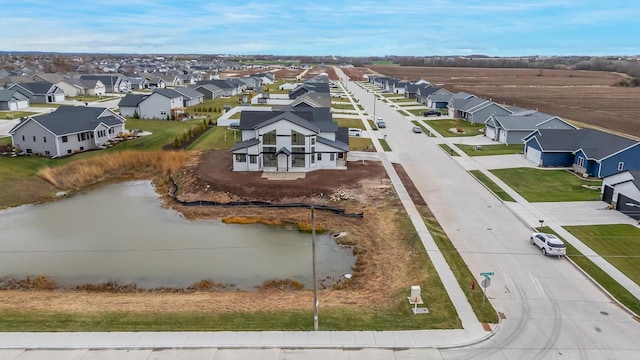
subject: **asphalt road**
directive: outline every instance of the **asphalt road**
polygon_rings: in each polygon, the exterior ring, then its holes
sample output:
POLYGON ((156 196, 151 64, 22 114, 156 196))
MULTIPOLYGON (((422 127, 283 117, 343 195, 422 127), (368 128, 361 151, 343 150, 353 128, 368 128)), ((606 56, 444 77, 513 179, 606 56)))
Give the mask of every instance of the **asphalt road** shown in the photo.
MULTIPOLYGON (((401 162, 445 230, 474 274, 491 271, 495 272, 487 294, 495 308, 506 316, 496 335, 489 341, 468 349, 441 350, 443 359, 640 359, 640 324, 616 305, 566 260, 541 256, 538 250, 528 242, 531 230, 459 165, 439 148, 432 138, 410 132, 413 124, 381 101, 376 99, 376 117, 384 117, 388 128, 379 131, 386 136, 395 157, 401 162)), ((374 96, 351 81, 346 84, 370 115, 373 113, 374 96)))

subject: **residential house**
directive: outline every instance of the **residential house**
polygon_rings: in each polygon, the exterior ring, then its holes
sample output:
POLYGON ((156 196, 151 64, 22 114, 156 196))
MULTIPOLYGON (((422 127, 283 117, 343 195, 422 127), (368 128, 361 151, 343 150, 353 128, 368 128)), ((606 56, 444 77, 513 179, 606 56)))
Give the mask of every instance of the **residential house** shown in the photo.
POLYGON ((536 129, 575 129, 577 128, 559 117, 531 110, 527 110, 508 115, 491 115, 486 121, 484 135, 489 138, 505 144, 522 144, 524 138, 536 129))
POLYGON ((239 129, 241 133, 241 141, 235 144, 231 150, 233 157, 233 171, 262 171, 305 172, 321 169, 346 169, 346 162, 349 141, 347 128, 340 128, 332 119, 329 108, 306 108, 293 111, 242 111, 239 123, 239 129))
POLYGON ((419 104, 427 105, 428 100, 428 96, 442 90, 447 91, 440 87, 431 86, 427 86, 429 87, 419 87, 416 91, 415 96, 416 102, 421 103, 419 104))
POLYGON ((182 86, 172 89, 182 95, 183 99, 183 106, 188 107, 196 105, 202 103, 204 100, 204 94, 190 87, 182 86))
POLYGON ((226 80, 222 79, 214 79, 198 82, 196 89, 197 89, 199 85, 203 85, 210 84, 214 85, 223 91, 221 97, 227 97, 231 96, 238 95, 240 92, 238 87, 233 85, 226 80))
POLYGON ((427 100, 426 105, 428 108, 435 109, 442 109, 447 108, 448 102, 455 96, 462 96, 462 94, 465 94, 465 96, 472 96, 474 95, 463 93, 457 93, 456 95, 443 88, 427 96, 427 100))
POLYGON ((121 115, 127 117, 134 117, 140 118, 139 104, 150 95, 146 94, 132 94, 130 93, 120 99, 118 105, 121 115))
POLYGON ((29 102, 29 98, 21 93, 17 89, 9 90, 0 89, 0 110, 7 111, 14 111, 27 108, 30 104, 29 102))
POLYGON ((526 158, 540 166, 550 167, 570 167, 576 172, 585 176, 591 176, 602 178, 625 170, 640 170, 640 142, 621 136, 593 129, 537 129, 523 139, 526 158))
POLYGON ((465 120, 472 124, 484 124, 487 119, 492 115, 507 115, 513 113, 507 108, 485 99, 476 97, 471 97, 466 99, 459 99, 453 98, 448 105, 448 113, 451 117, 465 120))
POLYGON ((321 82, 311 83, 305 82, 299 86, 294 89, 289 91, 289 99, 295 99, 300 96, 304 95, 304 94, 312 91, 317 92, 321 92, 330 93, 330 88, 328 82, 321 82))
POLYGON ((109 141, 125 131, 125 119, 121 116, 106 108, 62 106, 52 113, 40 116, 24 118, 8 132, 11 134, 13 144, 27 154, 41 155, 53 158, 64 156, 79 152, 100 148, 109 141))
POLYGON ((220 97, 223 96, 223 89, 222 89, 217 86, 213 84, 204 84, 202 85, 198 85, 194 86, 194 89, 199 92, 203 94, 205 99, 215 99, 220 97))
POLYGON ((169 87, 182 86, 183 82, 181 78, 177 75, 169 74, 165 75, 161 75, 160 77, 164 80, 166 86, 169 87))
POLYGON ((138 105, 138 114, 140 118, 147 119, 169 119, 175 117, 184 112, 184 103, 182 94, 172 89, 155 89, 153 93, 142 100, 138 105))
POLYGON ((310 91, 298 97, 290 104, 285 108, 290 109, 297 109, 306 107, 319 108, 331 108, 331 97, 330 93, 310 91))
POLYGON ((31 81, 36 82, 48 82, 56 84, 60 82, 64 79, 66 78, 61 75, 56 73, 36 73, 30 77, 31 81))
POLYGON ((150 89, 161 88, 166 88, 166 83, 164 79, 158 76, 152 74, 146 73, 145 73, 141 75, 145 78, 148 80, 148 86, 150 89))
POLYGON ((396 94, 399 94, 404 95, 405 88, 408 83, 404 81, 396 81, 398 82, 394 82, 391 84, 389 92, 396 94))
POLYGON ((259 79, 261 85, 269 85, 274 83, 275 81, 275 77, 274 73, 270 72, 266 72, 262 73, 257 73, 250 76, 254 77, 259 79))
POLYGON ((126 93, 131 91, 131 85, 128 79, 122 75, 118 74, 97 74, 93 75, 87 74, 83 74, 79 76, 81 80, 97 80, 101 81, 104 86, 107 93, 126 93))
POLYGON ((85 95, 97 96, 104 95, 106 91, 104 84, 99 80, 89 80, 73 79, 65 78, 56 84, 56 85, 62 89, 67 97, 75 97, 85 95))
POLYGON ((628 170, 604 177, 601 189, 601 197, 604 202, 611 204, 613 208, 637 220, 640 220, 640 170, 628 170))
POLYGON ((39 103, 51 103, 65 101, 65 96, 64 91, 54 84, 42 81, 40 82, 33 82, 17 84, 12 85, 9 89, 13 89, 18 91, 29 98, 30 104, 39 103))
POLYGON ((143 77, 129 77, 127 78, 130 84, 132 90, 142 90, 150 88, 149 81, 147 78, 143 77))

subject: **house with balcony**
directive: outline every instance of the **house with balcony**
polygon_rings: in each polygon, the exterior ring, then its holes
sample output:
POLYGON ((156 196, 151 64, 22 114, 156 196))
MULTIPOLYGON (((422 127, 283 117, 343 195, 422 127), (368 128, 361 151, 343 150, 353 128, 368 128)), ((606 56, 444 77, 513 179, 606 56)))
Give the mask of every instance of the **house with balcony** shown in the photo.
POLYGON ((233 158, 233 171, 299 172, 306 172, 322 169, 346 169, 347 154, 349 150, 348 128, 339 128, 337 123, 333 121, 329 108, 309 108, 286 111, 242 111, 237 131, 241 131, 241 141, 235 144, 231 150, 233 158))

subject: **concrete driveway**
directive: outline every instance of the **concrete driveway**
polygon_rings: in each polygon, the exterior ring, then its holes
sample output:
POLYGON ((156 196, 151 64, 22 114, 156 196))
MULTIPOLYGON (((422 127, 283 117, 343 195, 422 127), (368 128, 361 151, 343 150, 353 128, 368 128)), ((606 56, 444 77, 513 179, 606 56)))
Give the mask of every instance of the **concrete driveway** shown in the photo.
POLYGON ((548 215, 561 225, 588 225, 611 224, 625 224, 638 225, 636 221, 616 210, 611 210, 607 208, 608 204, 602 201, 584 201, 580 202, 552 202, 530 203, 536 208, 548 215))
POLYGON ((472 157, 472 160, 476 162, 481 167, 488 169, 501 169, 508 168, 529 167, 533 168, 536 167, 533 162, 528 160, 521 154, 515 154, 513 155, 504 155, 482 156, 478 156, 472 157))
POLYGON ((4 120, 0 121, 0 137, 10 136, 9 134, 9 130, 14 126, 19 123, 19 120, 15 119, 16 120, 4 120))

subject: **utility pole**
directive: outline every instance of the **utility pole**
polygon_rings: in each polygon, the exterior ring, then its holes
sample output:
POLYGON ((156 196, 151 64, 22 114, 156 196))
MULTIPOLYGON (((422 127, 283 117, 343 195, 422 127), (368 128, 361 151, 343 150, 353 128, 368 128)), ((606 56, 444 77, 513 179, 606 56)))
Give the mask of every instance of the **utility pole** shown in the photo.
POLYGON ((314 305, 314 331, 318 331, 318 297, 317 292, 316 269, 316 244, 315 227, 315 223, 314 208, 315 207, 311 206, 311 217, 312 227, 311 231, 312 237, 312 251, 313 283, 314 305))

